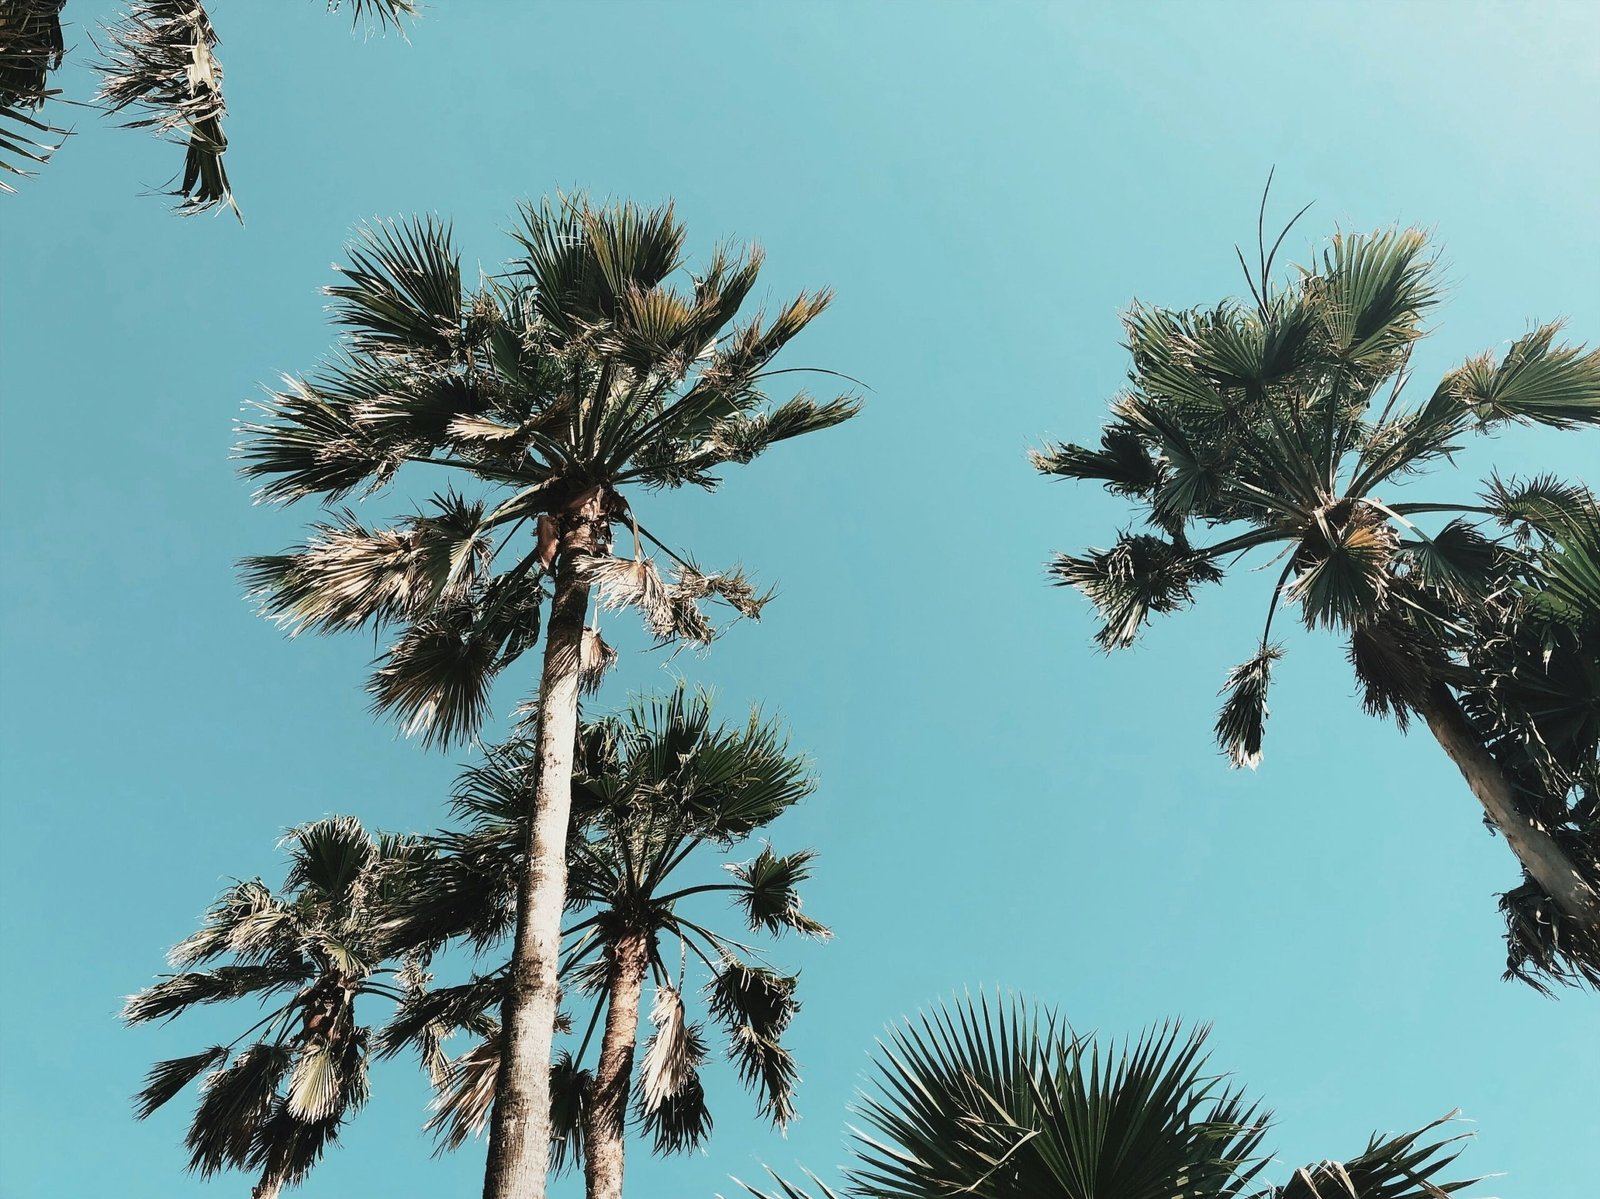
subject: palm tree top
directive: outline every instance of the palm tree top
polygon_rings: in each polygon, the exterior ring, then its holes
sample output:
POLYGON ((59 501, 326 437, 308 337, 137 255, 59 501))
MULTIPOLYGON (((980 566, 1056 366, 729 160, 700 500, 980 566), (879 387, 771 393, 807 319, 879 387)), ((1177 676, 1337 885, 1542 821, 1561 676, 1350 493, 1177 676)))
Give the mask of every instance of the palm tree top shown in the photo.
MULTIPOLYGON (((1354 1159, 1303 1166, 1282 1186, 1261 1180, 1271 1160, 1261 1149, 1272 1118, 1207 1063, 1204 1027, 1187 1032, 1170 1023, 1118 1044, 1075 1033, 1052 1011, 1017 997, 979 995, 958 1000, 892 1028, 874 1060, 871 1089, 860 1100, 847 1193, 869 1199, 925 1199, 960 1194, 982 1199, 1150 1199, 1182 1194, 1200 1199, 1441 1199, 1473 1184, 1441 1177, 1457 1155, 1459 1138, 1427 1139, 1444 1120, 1397 1137, 1377 1137, 1354 1159)), ((774 1176, 772 1193, 741 1183, 756 1199, 811 1199, 805 1189, 774 1176)), ((837 1193, 812 1177, 820 1195, 833 1199, 837 1193)))
POLYGON ((1306 624, 1355 632, 1357 663, 1374 709, 1397 712, 1394 661, 1405 656, 1399 616, 1384 623, 1379 616, 1403 610, 1410 625, 1448 623, 1448 610, 1488 595, 1507 565, 1499 543, 1478 527, 1485 518, 1529 530, 1584 505, 1588 492, 1550 477, 1489 481, 1480 496, 1421 502, 1380 495, 1449 459, 1469 435, 1490 434, 1511 423, 1563 429, 1600 424, 1600 352, 1558 343, 1560 324, 1545 324, 1512 341, 1501 355, 1481 353, 1450 372, 1418 403, 1406 402, 1410 357, 1441 294, 1436 257, 1419 229, 1392 229, 1369 234, 1336 234, 1314 262, 1281 286, 1272 282, 1273 252, 1262 249, 1249 301, 1227 300, 1209 309, 1178 310, 1136 305, 1123 317, 1131 363, 1128 388, 1114 400, 1097 449, 1064 442, 1033 452, 1035 467, 1048 475, 1096 481, 1133 504, 1146 528, 1124 531, 1111 548, 1057 556, 1050 568, 1060 582, 1082 590, 1104 618, 1096 639, 1106 650, 1129 646, 1152 615, 1179 610, 1250 551, 1280 549, 1284 556, 1258 652, 1233 672, 1217 734, 1237 765, 1257 761, 1267 679, 1282 649, 1269 640, 1280 599, 1295 604, 1306 624), (1456 517, 1431 535, 1417 524, 1436 512, 1456 517))
MULTIPOLYGON (((703 868, 758 833, 812 791, 814 784, 809 760, 791 750, 781 726, 754 710, 744 722, 718 722, 710 693, 680 685, 665 693, 634 699, 624 711, 583 725, 574 772, 568 906, 560 973, 581 1033, 553 1071, 558 1165, 575 1161, 580 1142, 584 1063, 600 1024, 618 945, 636 944, 656 989, 652 1034, 636 1079, 638 1119, 662 1153, 694 1148, 709 1134, 710 1117, 698 1073, 707 1051, 704 1028, 693 1020, 686 970, 704 971, 706 1012, 728 1037, 730 1055, 765 1116, 781 1127, 793 1118, 798 1070, 780 1039, 797 1011, 797 977, 770 966, 761 950, 724 931, 703 901, 725 898, 751 933, 828 938, 830 931, 801 908, 800 892, 815 859, 808 849, 781 855, 765 844, 751 859, 724 862, 716 873, 703 868), (680 881, 698 867, 702 881, 680 881)), ((437 835, 390 932, 396 943, 430 949, 459 938, 480 952, 503 944, 511 929, 534 778, 532 745, 514 740, 462 774, 453 803, 462 826, 437 835)), ((499 1033, 491 1013, 501 998, 503 974, 498 969, 459 986, 417 991, 382 1036, 383 1054, 417 1044, 427 1056, 450 1029, 464 1029, 491 1040, 499 1033)), ((480 1129, 486 1117, 496 1056, 482 1045, 460 1056, 444 1081, 434 1129, 453 1148, 480 1129)))
MULTIPOLYGON (((594 204, 581 196, 524 205, 513 237, 519 252, 506 272, 467 287, 449 226, 432 217, 366 227, 329 295, 344 335, 339 353, 311 376, 295 378, 261 406, 266 419, 243 426, 241 464, 264 500, 331 502, 388 489, 403 467, 441 470, 439 493, 388 527, 368 527, 349 509, 332 512, 295 551, 247 559, 244 576, 265 612, 293 630, 395 626, 403 632, 371 679, 377 707, 397 713, 411 729, 441 742, 468 738, 485 716, 489 680, 538 640, 545 582, 565 559, 607 607, 634 606, 658 639, 709 642, 716 632, 700 605, 713 599, 754 618, 766 599, 740 569, 708 571, 652 531, 636 512, 637 493, 689 485, 714 489, 727 465, 748 462, 778 442, 835 425, 855 415, 859 401, 847 394, 821 402, 803 393, 773 404, 767 394, 776 355, 828 305, 827 292, 802 293, 768 315, 739 316, 758 280, 761 251, 718 249, 683 284, 685 231, 671 205, 594 204), (631 557, 610 554, 613 525, 631 539, 631 557)), ((596 636, 583 653, 596 674, 611 653, 596 636)))

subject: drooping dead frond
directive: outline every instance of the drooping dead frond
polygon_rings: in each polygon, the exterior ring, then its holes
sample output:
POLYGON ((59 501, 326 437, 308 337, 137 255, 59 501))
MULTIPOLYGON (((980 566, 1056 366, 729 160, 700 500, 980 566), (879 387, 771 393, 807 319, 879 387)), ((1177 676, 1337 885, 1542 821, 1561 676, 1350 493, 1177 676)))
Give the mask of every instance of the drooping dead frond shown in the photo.
POLYGON ((187 214, 225 205, 239 215, 223 163, 227 142, 222 125, 226 110, 222 88, 222 67, 213 50, 219 41, 204 6, 196 0, 136 0, 118 24, 106 28, 110 46, 106 61, 98 66, 103 79, 98 98, 115 114, 130 109, 137 114, 126 126, 148 129, 186 145, 186 160, 180 183, 170 194, 182 197, 178 210, 187 214))
POLYGON ((430 1106, 434 1113, 423 1127, 437 1137, 440 1149, 455 1149, 484 1130, 492 1109, 500 1061, 500 1039, 498 1034, 484 1039, 449 1064, 444 1082, 430 1106))
POLYGON ((617 651, 603 639, 598 629, 586 626, 581 639, 579 678, 580 687, 584 694, 592 695, 598 692, 605 676, 617 660, 617 651))
POLYGON ((675 610, 672 594, 658 572, 652 559, 641 555, 633 558, 598 556, 586 559, 584 566, 598 591, 601 605, 612 610, 628 607, 636 609, 653 635, 664 641, 676 637, 675 610))
POLYGON ((679 1094, 696 1066, 682 997, 675 988, 664 984, 658 987, 650 1016, 654 1031, 648 1043, 640 1069, 640 1089, 642 1106, 648 1111, 655 1109, 672 1096, 679 1094))

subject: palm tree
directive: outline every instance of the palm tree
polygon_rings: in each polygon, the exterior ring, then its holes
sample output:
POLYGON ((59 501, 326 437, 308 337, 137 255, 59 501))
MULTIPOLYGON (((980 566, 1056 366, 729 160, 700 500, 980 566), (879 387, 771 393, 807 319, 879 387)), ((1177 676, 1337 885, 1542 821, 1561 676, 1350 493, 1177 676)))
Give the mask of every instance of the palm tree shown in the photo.
MULTIPOLYGON (((987 998, 949 1006, 894 1030, 875 1063, 875 1091, 857 1109, 867 1128, 855 1133, 855 1163, 846 1171, 850 1194, 875 1199, 944 1199, 955 1194, 980 1199, 1383 1199, 1442 1199, 1473 1184, 1439 1178, 1454 1158, 1453 1140, 1425 1140, 1441 1121, 1400 1137, 1373 1137, 1363 1153, 1342 1163, 1328 1161, 1296 1169, 1287 1184, 1274 1185, 1258 1180, 1269 1161, 1260 1150, 1270 1119, 1219 1076, 1207 1071, 1204 1028, 1186 1035, 1174 1024, 1147 1032, 1134 1042, 1104 1047, 1018 999, 990 1007, 987 998)), ((774 1175, 772 1192, 741 1184, 756 1199, 811 1199, 806 1191, 774 1175)), ((837 1193, 812 1177, 822 1197, 837 1199, 837 1193)))
POLYGON ((1335 236, 1317 263, 1277 288, 1263 237, 1250 303, 1228 300, 1211 309, 1179 311, 1136 305, 1123 317, 1133 366, 1097 449, 1060 443, 1032 455, 1042 473, 1098 481, 1133 504, 1147 528, 1122 533, 1112 548, 1056 557, 1052 573, 1089 596, 1105 622, 1096 639, 1107 650, 1128 646, 1151 615, 1179 610, 1253 551, 1283 559, 1257 651, 1229 674, 1216 735, 1234 765, 1254 766, 1260 759, 1270 675, 1283 650, 1270 636, 1281 600, 1297 606, 1307 627, 1333 629, 1344 639, 1369 711, 1406 721, 1418 714, 1453 761, 1547 904, 1579 939, 1600 931, 1600 857, 1573 850, 1581 837, 1566 803, 1529 804, 1509 768, 1462 709, 1461 698, 1475 687, 1473 611, 1498 603, 1504 578, 1524 570, 1519 542, 1544 536, 1593 498, 1551 477, 1490 481, 1479 498, 1405 501, 1388 491, 1448 459, 1466 438, 1520 423, 1567 429, 1600 424, 1600 353, 1557 343, 1558 325, 1544 325, 1512 342, 1500 359, 1483 353, 1448 374, 1421 404, 1403 402, 1411 353, 1438 298, 1437 272, 1420 231, 1335 236), (1452 519, 1430 532, 1419 526, 1437 513, 1452 519), (1491 519, 1516 535, 1496 535, 1491 519))
MULTIPOLYGON (((32 115, 60 91, 49 86, 49 77, 60 65, 64 52, 60 13, 66 0, 6 0, 0 19, 0 170, 19 176, 30 174, 27 163, 42 164, 60 146, 40 139, 64 136, 66 131, 41 121, 32 115)), ((0 178, 0 191, 11 192, 16 189, 0 178)))
POLYGON ((487 494, 480 499, 447 490, 394 527, 369 529, 345 510, 291 553, 249 560, 246 573, 266 612, 296 629, 397 628, 398 634, 371 677, 375 705, 434 742, 468 737, 484 719, 492 679, 538 640, 545 579, 553 581, 538 694, 538 785, 504 1014, 504 1054, 490 1140, 486 1197, 541 1196, 547 1168, 550 1052, 555 1019, 572 761, 580 681, 594 678, 612 653, 584 622, 592 592, 604 604, 635 606, 658 638, 708 642, 715 632, 698 604, 715 598, 754 618, 764 601, 740 571, 702 572, 687 554, 674 553, 637 519, 626 495, 638 489, 717 485, 719 467, 751 460, 776 442, 836 425, 858 410, 849 396, 820 403, 803 394, 770 408, 761 387, 775 355, 827 306, 828 293, 800 294, 770 319, 735 320, 757 279, 762 255, 716 250, 683 293, 667 282, 683 264, 684 231, 670 205, 653 210, 566 199, 523 208, 516 238, 524 252, 507 274, 465 291, 449 229, 432 219, 368 229, 333 295, 337 321, 350 331, 340 356, 311 378, 297 379, 265 405, 268 420, 245 428, 244 469, 268 500, 338 499, 358 489, 383 490, 403 465, 421 462, 487 494), (618 558, 609 551, 616 524, 632 533, 632 555, 618 558), (642 548, 647 540, 676 564, 667 580, 642 548))
MULTIPOLYGON (((806 761, 789 753, 779 727, 754 713, 742 728, 714 724, 710 698, 680 686, 670 694, 636 702, 625 713, 584 726, 574 782, 574 834, 569 843, 569 922, 561 974, 589 1014, 577 1050, 559 1054, 552 1070, 553 1153, 558 1170, 583 1158, 588 1199, 620 1199, 629 1097, 659 1153, 683 1152, 700 1146, 712 1124, 698 1070, 707 1050, 702 1023, 690 1023, 685 973, 690 955, 706 971, 706 1009, 728 1038, 729 1054, 766 1117, 781 1129, 791 1120, 797 1072, 780 1038, 797 1010, 796 977, 780 973, 694 910, 699 897, 726 896, 736 904, 750 932, 827 937, 826 928, 802 912, 797 888, 810 875, 811 852, 778 855, 766 846, 752 860, 725 864, 723 879, 686 885, 680 874, 702 872, 791 807, 813 787, 806 761), (634 1070, 642 991, 647 976, 654 979, 653 1032, 640 1067, 634 1070), (602 1028, 592 1065, 587 1053, 602 1028)), ((418 875, 397 937, 424 946, 462 936, 481 949, 503 939, 514 919, 518 859, 526 842, 527 797, 537 758, 529 745, 512 741, 462 777, 454 804, 466 830, 441 835, 418 875)), ((480 1041, 445 1070, 434 1127, 452 1148, 483 1128, 496 1087, 498 1030, 489 1014, 504 986, 504 969, 457 987, 419 992, 401 1008, 381 1040, 385 1055, 417 1042, 430 1060, 443 1034, 462 1026, 477 1032, 480 1041)))
POLYGON ((171 1019, 198 1005, 253 999, 271 1009, 231 1042, 155 1065, 135 1102, 139 1118, 147 1117, 204 1075, 186 1141, 192 1170, 206 1176, 230 1167, 259 1173, 254 1199, 274 1199, 284 1186, 299 1183, 336 1139, 341 1125, 367 1098, 368 1027, 357 1020, 356 1003, 362 996, 401 1000, 403 972, 384 965, 383 915, 422 850, 415 840, 388 836, 373 838, 351 817, 334 817, 296 828, 286 836, 290 862, 282 891, 274 893, 259 879, 238 883, 223 894, 207 914, 201 928, 173 949, 169 960, 180 971, 128 999, 123 1014, 129 1025, 171 1019))

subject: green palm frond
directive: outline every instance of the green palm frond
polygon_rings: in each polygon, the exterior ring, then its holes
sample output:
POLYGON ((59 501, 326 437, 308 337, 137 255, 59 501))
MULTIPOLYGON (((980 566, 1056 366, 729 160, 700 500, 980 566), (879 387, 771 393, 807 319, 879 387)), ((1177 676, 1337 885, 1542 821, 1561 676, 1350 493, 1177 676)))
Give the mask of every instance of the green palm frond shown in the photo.
POLYGON ((1328 1161, 1298 1169, 1289 1183, 1262 1193, 1259 1199, 1442 1199, 1475 1184, 1476 1179, 1447 1180, 1438 1176, 1457 1158, 1464 1135, 1428 1140, 1427 1135, 1454 1118, 1453 1114, 1410 1133, 1387 1137, 1373 1136, 1363 1154, 1342 1162, 1328 1161))
MULTIPOLYGON (((757 1199, 814 1199, 811 1193, 779 1176, 769 1168, 768 1172, 771 1178, 771 1185, 777 1188, 774 1192, 764 1191, 739 1179, 734 1179, 744 1190, 757 1199)), ((842 1195, 822 1182, 815 1175, 808 1172, 807 1177, 817 1189, 815 1199, 844 1199, 842 1195)))
POLYGON ((1570 428, 1600 423, 1600 350, 1585 352, 1583 347, 1554 344, 1562 326, 1556 322, 1538 328, 1512 342, 1498 363, 1490 353, 1473 358, 1446 378, 1444 385, 1453 400, 1466 408, 1481 428, 1511 422, 1570 428))
POLYGON ((810 864, 816 856, 814 851, 805 850, 782 856, 776 855, 768 846, 751 862, 729 864, 725 867, 741 884, 735 896, 751 927, 777 935, 788 929, 810 936, 826 939, 832 934, 826 926, 803 913, 797 889, 811 875, 810 864))
POLYGON ((1403 360, 1411 345, 1422 336, 1422 319, 1437 303, 1441 292, 1436 277, 1436 260, 1427 253, 1426 236, 1418 229, 1404 229, 1369 235, 1335 234, 1322 256, 1321 271, 1303 273, 1316 300, 1315 307, 1335 358, 1373 378, 1386 378, 1403 360))
POLYGON ((992 1011, 986 998, 954 1005, 893 1031, 877 1067, 876 1088, 860 1108, 869 1128, 858 1140, 859 1165, 848 1173, 856 1187, 876 1196, 910 1199, 961 1190, 988 1199, 1106 1194, 1233 1194, 1260 1169, 1264 1120, 1204 1070, 1204 1029, 1185 1035, 1171 1026, 1105 1052, 1016 999, 992 1011))
POLYGON ((173 1018, 191 1006, 218 1003, 253 995, 269 995, 299 986, 312 975, 309 965, 274 964, 261 966, 223 966, 209 971, 192 971, 165 977, 163 981, 128 998, 122 1012, 122 1018, 131 1025, 173 1018))
MULTIPOLYGON (((403 29, 402 20, 418 17, 420 9, 415 0, 349 0, 352 17, 357 28, 376 26, 381 32, 391 27, 398 31, 403 29)), ((343 0, 329 0, 328 7, 329 12, 337 11, 343 7, 343 0)))
POLYGON ((335 267, 346 281, 324 289, 333 300, 334 321, 349 331, 350 342, 357 350, 379 353, 415 353, 427 358, 453 359, 463 342, 463 300, 460 262, 449 225, 431 217, 363 225, 348 251, 350 265, 335 267))
POLYGON ((219 40, 204 6, 197 0, 135 0, 117 24, 106 29, 109 45, 106 61, 98 66, 102 79, 99 98, 113 114, 132 110, 136 115, 126 123, 131 128, 145 128, 186 145, 186 157, 181 179, 172 194, 181 197, 180 212, 193 213, 224 205, 239 214, 222 160, 228 145, 222 126, 226 111, 222 88, 223 69, 214 52, 219 40))

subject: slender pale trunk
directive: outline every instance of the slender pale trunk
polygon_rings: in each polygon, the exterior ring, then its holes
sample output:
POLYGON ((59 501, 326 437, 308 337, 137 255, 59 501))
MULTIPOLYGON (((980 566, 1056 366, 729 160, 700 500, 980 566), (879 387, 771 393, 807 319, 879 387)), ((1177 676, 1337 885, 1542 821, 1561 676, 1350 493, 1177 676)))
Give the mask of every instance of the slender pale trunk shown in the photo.
POLYGON ((637 1037, 641 989, 649 963, 647 938, 641 934, 626 934, 612 946, 608 981, 609 993, 605 1032, 585 1111, 585 1174, 587 1199, 621 1199, 624 1164, 624 1134, 637 1037))
POLYGON ((550 1065, 559 998, 557 972, 566 888, 566 852, 577 719, 582 642, 590 588, 575 562, 578 553, 591 548, 593 530, 586 524, 564 536, 557 561, 555 592, 545 631, 546 639, 539 697, 538 778, 526 869, 518 891, 518 918, 503 1014, 503 1047, 492 1119, 484 1192, 485 1199, 544 1199, 550 1152, 550 1065))
POLYGON ((1528 874, 1548 893, 1563 913, 1592 929, 1600 930, 1600 896, 1581 877, 1555 838, 1540 824, 1520 810, 1513 786, 1469 723, 1452 693, 1441 683, 1434 684, 1420 710, 1437 741, 1460 770, 1469 786, 1528 874))
POLYGON ((264 1174, 260 1181, 252 1190, 252 1199, 277 1199, 281 1193, 283 1184, 281 1177, 264 1174))

